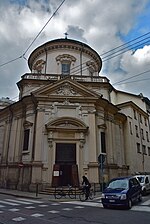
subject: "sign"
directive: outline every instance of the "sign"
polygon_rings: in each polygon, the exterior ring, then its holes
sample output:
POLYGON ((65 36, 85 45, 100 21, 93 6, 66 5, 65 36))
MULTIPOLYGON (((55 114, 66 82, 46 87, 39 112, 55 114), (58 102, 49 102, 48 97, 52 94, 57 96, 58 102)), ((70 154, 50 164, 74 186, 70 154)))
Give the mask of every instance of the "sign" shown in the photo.
POLYGON ((53 176, 59 176, 59 171, 54 171, 53 174, 53 176))
POLYGON ((98 161, 100 165, 101 164, 102 165, 105 161, 105 155, 104 154, 100 154, 98 157, 98 161))

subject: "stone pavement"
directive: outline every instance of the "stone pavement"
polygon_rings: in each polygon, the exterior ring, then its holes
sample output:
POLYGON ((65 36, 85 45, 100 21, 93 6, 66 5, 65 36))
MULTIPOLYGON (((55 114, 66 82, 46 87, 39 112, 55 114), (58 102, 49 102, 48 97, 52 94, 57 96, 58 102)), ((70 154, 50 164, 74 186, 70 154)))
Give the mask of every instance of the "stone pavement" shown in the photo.
MULTIPOLYGON (((43 194, 39 193, 37 194, 34 192, 28 192, 16 190, 8 189, 0 188, 0 194, 4 194, 18 197, 30 198, 35 199, 52 200, 66 201, 73 200, 68 197, 63 197, 60 199, 55 199, 54 195, 48 194, 43 194)), ((95 198, 99 198, 101 196, 101 192, 97 192, 95 196, 95 198)), ((80 199, 79 198, 77 194, 77 198, 76 200, 80 199)))

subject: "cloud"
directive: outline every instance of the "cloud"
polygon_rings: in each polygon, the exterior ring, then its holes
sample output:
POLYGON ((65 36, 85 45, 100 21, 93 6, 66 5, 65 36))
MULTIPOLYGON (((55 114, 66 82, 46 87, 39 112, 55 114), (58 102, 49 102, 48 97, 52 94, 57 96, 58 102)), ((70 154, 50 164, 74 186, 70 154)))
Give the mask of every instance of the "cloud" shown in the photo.
MULTIPOLYGON (((85 42, 97 51, 101 55, 105 52, 119 45, 124 43, 122 37, 128 35, 137 24, 139 16, 144 12, 148 0, 128 0, 124 1, 116 0, 75 0, 64 1, 65 2, 56 14, 47 25, 44 30, 27 52, 25 56, 28 58, 33 49, 34 49, 45 42, 56 38, 63 38, 66 30, 69 34, 68 38, 75 39, 85 42)), ((0 23, 0 65, 23 54, 30 45, 35 37, 51 16, 58 6, 63 1, 59 0, 8 0, 0 2, 0 12, 1 16, 0 23)), ((145 48, 137 50, 134 52, 129 52, 104 62, 102 68, 100 75, 106 75, 111 81, 111 83, 115 82, 120 79, 144 70, 148 68, 149 46, 145 46, 145 48)), ((0 96, 11 96, 13 97, 18 95, 18 91, 15 84, 25 72, 29 72, 27 63, 23 58, 0 68, 1 81, 0 88, 0 96)), ((126 90, 130 90, 134 93, 139 91, 134 84, 132 88, 127 84, 120 87, 126 90)), ((144 83, 140 85, 141 91, 147 94, 146 88, 147 84, 144 83)))
POLYGON ((85 42, 86 42, 86 39, 84 37, 84 30, 77 26, 73 26, 69 25, 67 28, 67 33, 69 34, 69 38, 73 39, 71 38, 78 40, 80 39, 80 41, 85 42))

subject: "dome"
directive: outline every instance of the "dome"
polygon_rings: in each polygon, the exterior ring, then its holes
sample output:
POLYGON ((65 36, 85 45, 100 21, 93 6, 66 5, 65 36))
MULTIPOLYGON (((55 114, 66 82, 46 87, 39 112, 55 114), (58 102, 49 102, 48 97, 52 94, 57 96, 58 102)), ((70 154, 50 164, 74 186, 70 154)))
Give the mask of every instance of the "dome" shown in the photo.
MULTIPOLYGON (((31 53, 28 60, 28 64, 31 71, 33 71, 35 67, 35 65, 44 63, 43 64, 43 68, 45 63, 46 65, 46 62, 48 58, 48 63, 52 64, 48 66, 51 67, 51 68, 55 66, 54 61, 50 61, 55 59, 58 62, 60 59, 67 55, 67 59, 74 61, 72 62, 79 61, 77 62, 76 62, 76 66, 80 66, 81 64, 86 63, 87 66, 93 66, 94 70, 98 73, 100 72, 102 65, 102 61, 99 55, 96 51, 86 44, 82 42, 75 40, 64 38, 66 39, 57 39, 49 41, 38 47, 31 53), (83 58, 81 57, 84 56, 83 58)), ((50 69, 48 69, 50 70, 44 73, 55 73, 57 72, 50 69)))

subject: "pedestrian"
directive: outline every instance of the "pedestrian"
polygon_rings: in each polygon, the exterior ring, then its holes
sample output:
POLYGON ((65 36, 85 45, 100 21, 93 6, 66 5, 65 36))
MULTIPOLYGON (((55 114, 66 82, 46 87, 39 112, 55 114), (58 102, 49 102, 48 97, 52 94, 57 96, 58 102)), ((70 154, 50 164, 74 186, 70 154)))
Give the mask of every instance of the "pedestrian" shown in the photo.
POLYGON ((82 176, 83 182, 82 180, 83 190, 85 190, 86 194, 86 196, 85 200, 89 200, 88 199, 90 192, 91 185, 87 177, 86 176, 82 176))

